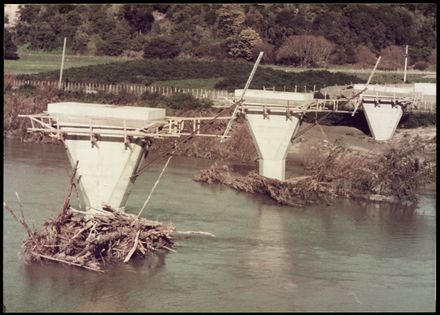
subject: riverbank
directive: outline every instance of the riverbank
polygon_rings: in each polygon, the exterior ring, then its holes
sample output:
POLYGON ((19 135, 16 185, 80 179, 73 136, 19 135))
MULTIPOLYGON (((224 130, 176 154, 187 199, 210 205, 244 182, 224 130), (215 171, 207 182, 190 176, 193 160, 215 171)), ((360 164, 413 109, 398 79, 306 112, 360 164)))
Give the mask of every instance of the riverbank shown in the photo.
POLYGON ((428 183, 434 183, 436 178, 436 135, 426 130, 422 137, 416 132, 397 135, 392 141, 376 143, 361 141, 363 137, 356 137, 353 132, 346 132, 343 136, 344 128, 338 127, 339 134, 334 132, 332 136, 327 136, 323 127, 319 126, 321 136, 305 136, 301 144, 292 146, 288 161, 297 166, 297 173, 288 175, 284 181, 268 178, 258 175, 258 171, 254 169, 246 174, 240 174, 228 165, 216 163, 210 167, 201 171, 194 180, 210 184, 219 183, 247 193, 267 195, 278 203, 291 206, 300 207, 316 203, 328 203, 338 197, 355 198, 412 205, 418 204, 419 198, 418 192, 428 183))

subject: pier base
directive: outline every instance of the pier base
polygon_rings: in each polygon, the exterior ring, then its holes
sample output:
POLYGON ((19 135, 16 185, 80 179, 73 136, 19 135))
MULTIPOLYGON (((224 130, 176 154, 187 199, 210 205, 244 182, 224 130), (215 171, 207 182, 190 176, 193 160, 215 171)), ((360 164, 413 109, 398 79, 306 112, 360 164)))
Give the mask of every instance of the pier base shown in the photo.
POLYGON ((377 105, 369 103, 363 103, 362 105, 369 127, 370 131, 375 139, 379 141, 384 141, 389 140, 393 136, 399 122, 402 116, 403 112, 401 106, 394 106, 386 104, 377 105))
POLYGON ((125 148, 124 144, 120 141, 99 141, 96 146, 92 147, 91 142, 87 139, 80 139, 73 137, 64 141, 69 160, 73 167, 78 159, 79 161, 77 175, 80 190, 87 208, 101 208, 103 202, 114 208, 124 207, 135 179, 130 179, 142 162, 146 152, 146 147, 144 142, 139 140, 137 143, 131 143, 129 148, 125 148))

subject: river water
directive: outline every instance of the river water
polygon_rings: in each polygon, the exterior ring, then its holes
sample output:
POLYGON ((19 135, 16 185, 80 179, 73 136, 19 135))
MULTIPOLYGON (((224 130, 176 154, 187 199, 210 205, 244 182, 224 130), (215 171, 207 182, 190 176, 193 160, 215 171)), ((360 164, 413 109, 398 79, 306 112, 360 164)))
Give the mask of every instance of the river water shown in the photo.
MULTIPOLYGON (((113 267, 103 274, 58 264, 25 264, 18 254, 25 233, 22 227, 5 211, 3 222, 3 301, 8 311, 35 312, 125 311, 141 312, 254 311, 435 311, 435 291, 436 193, 424 193, 416 210, 391 205, 342 200, 329 205, 312 206, 300 209, 278 205, 267 198, 237 192, 229 188, 198 183, 192 180, 199 170, 210 165, 211 161, 183 158, 173 158, 143 215, 151 219, 174 223, 179 231, 194 230, 212 232, 217 238, 202 237, 177 240, 177 252, 151 256, 113 267)), ((39 229, 44 221, 58 214, 67 190, 69 169, 64 147, 57 145, 24 144, 7 140, 4 144, 4 200, 15 210, 20 210, 14 193, 18 192, 23 203, 25 219, 39 229)), ((140 209, 163 165, 156 165, 139 178, 128 201, 127 212, 136 213, 140 209)))

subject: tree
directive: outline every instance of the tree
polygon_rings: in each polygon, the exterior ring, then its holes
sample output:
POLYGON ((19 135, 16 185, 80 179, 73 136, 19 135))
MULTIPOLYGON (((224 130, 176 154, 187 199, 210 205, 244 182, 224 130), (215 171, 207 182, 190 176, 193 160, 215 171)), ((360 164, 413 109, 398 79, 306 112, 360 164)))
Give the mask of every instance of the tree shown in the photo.
POLYGON ((152 14, 152 9, 150 6, 142 5, 123 5, 122 10, 122 14, 124 18, 127 22, 131 28, 133 32, 137 32, 145 34, 150 31, 154 22, 154 18, 152 14))
POLYGON ((356 54, 358 63, 359 63, 364 66, 371 66, 375 64, 376 60, 376 56, 369 48, 364 45, 362 45, 358 47, 357 52, 356 54))
POLYGON ((381 61, 378 67, 382 69, 390 70, 403 69, 404 65, 404 47, 402 46, 391 45, 386 47, 380 51, 381 59, 381 61))
POLYGON ((88 35, 85 31, 80 28, 75 34, 73 38, 72 44, 70 46, 72 50, 73 51, 81 54, 86 52, 87 50, 89 40, 89 36, 88 35))
POLYGON ((276 54, 276 61, 281 62, 295 64, 302 66, 325 66, 330 55, 335 45, 321 36, 303 35, 294 35, 287 38, 283 44, 278 50, 276 54))
POLYGON ((144 53, 143 58, 158 58, 162 59, 167 58, 175 58, 180 52, 180 48, 176 42, 170 38, 164 37, 158 37, 148 40, 144 48, 144 53))
POLYGON ((238 36, 234 36, 230 37, 226 40, 227 52, 229 56, 236 58, 243 58, 247 60, 251 60, 253 56, 252 51, 253 47, 258 43, 262 42, 262 41, 258 33, 251 28, 248 27, 240 32, 238 36))
POLYGON ((19 57, 17 53, 17 48, 12 39, 11 33, 10 33, 8 29, 4 28, 4 59, 9 60, 15 60, 19 59, 19 57))
POLYGON ((252 50, 252 51, 253 60, 256 60, 260 52, 263 51, 263 56, 261 62, 264 63, 273 63, 275 60, 274 46, 266 42, 262 41, 256 43, 252 50))
POLYGON ((115 27, 108 33, 104 34, 103 38, 103 42, 100 43, 100 45, 97 45, 97 52, 98 54, 114 56, 119 56, 127 47, 127 42, 129 35, 128 26, 122 21, 118 22, 120 23, 116 23, 115 27))
POLYGON ((218 21, 218 29, 221 36, 225 37, 229 37, 233 36, 238 35, 243 27, 245 20, 245 16, 240 6, 233 4, 225 4, 220 7, 217 11, 218 21))

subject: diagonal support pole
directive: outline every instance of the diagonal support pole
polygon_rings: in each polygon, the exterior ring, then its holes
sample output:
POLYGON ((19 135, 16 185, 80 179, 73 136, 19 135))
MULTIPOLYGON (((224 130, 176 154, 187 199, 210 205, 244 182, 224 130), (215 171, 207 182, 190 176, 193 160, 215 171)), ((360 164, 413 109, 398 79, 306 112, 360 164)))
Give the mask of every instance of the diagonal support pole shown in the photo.
POLYGON ((221 138, 220 142, 224 142, 230 129, 231 129, 233 121, 235 118, 239 107, 242 102, 246 92, 252 80, 263 55, 263 52, 261 51, 255 63, 251 73, 247 81, 244 89, 242 94, 240 98, 236 103, 236 105, 232 114, 232 117, 227 126, 222 137, 221 138))
MULTIPOLYGON (((367 90, 368 86, 369 85, 372 78, 380 61, 381 57, 382 56, 379 56, 373 69, 364 88, 361 92, 356 95, 359 95, 363 93, 363 92, 367 90)), ((356 104, 352 114, 352 116, 354 116, 360 104, 360 102, 359 100, 356 104)))

